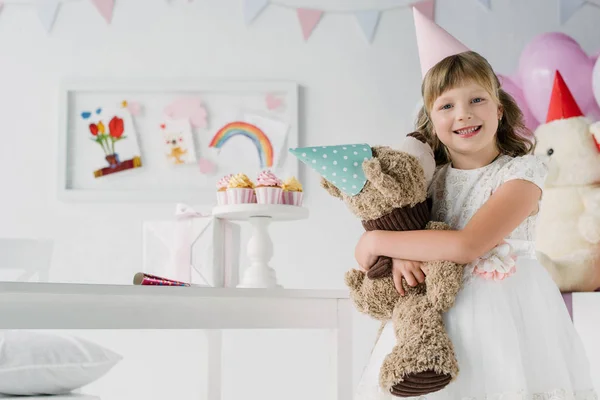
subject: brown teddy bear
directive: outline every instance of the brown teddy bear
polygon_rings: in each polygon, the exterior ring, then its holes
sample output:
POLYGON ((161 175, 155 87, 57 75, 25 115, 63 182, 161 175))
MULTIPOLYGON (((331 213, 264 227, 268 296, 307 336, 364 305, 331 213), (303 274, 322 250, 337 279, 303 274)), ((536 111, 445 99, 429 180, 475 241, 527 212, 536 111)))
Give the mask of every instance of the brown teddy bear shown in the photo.
MULTIPOLYGON (((392 394, 401 397, 419 396, 440 390, 450 383, 458 374, 458 365, 452 344, 445 330, 442 314, 452 306, 462 284, 463 266, 449 261, 426 262, 428 272, 425 283, 412 288, 403 280, 406 296, 400 296, 395 288, 391 275, 391 260, 381 256, 374 267, 369 269, 369 274, 353 269, 346 273, 345 281, 350 290, 350 296, 359 311, 381 321, 392 321, 397 342, 391 353, 386 356, 380 371, 380 386, 392 394)), ((406 137, 401 151, 386 147, 371 147, 363 144, 340 146, 312 147, 289 150, 295 155, 322 175, 321 185, 333 196, 343 200, 352 213, 361 219, 366 230, 394 230, 449 229, 443 224, 429 221, 430 211, 427 199, 427 187, 435 166, 430 146, 413 137, 406 137)))

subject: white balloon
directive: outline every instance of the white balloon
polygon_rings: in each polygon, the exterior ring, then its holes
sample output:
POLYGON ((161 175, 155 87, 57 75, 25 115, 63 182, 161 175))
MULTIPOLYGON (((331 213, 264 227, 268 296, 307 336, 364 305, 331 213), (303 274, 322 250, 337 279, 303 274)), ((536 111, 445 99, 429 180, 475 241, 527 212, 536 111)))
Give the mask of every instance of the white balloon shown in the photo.
POLYGON ((592 73, 592 84, 594 95, 599 107, 600 107, 600 57, 599 57, 596 62, 592 73))

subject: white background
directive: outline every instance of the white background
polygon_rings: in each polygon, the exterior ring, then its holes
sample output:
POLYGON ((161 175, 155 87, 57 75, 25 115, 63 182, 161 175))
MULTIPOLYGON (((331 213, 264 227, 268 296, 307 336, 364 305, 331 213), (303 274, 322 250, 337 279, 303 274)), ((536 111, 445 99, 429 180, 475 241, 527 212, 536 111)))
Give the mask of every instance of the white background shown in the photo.
MULTIPOLYGON (((244 25, 239 0, 172 0, 117 0, 112 25, 107 25, 88 0, 63 4, 51 35, 45 33, 32 7, 6 5, 0 16, 0 174, 1 178, 0 237, 53 237, 57 242, 50 275, 53 281, 129 284, 141 265, 141 221, 172 217, 175 204, 63 204, 56 200, 58 82, 65 77, 197 78, 201 77, 294 80, 300 84, 300 145, 368 142, 374 144, 394 144, 410 129, 413 112, 419 95, 420 71, 410 8, 384 12, 373 44, 367 44, 352 14, 326 14, 308 41, 304 43, 295 11, 270 5, 249 28, 244 25)), ((324 332, 235 332, 225 337, 225 398, 302 399, 325 398, 332 344, 324 332)), ((587 4, 563 26, 559 25, 558 0, 492 0, 492 11, 485 10, 476 0, 438 0, 436 21, 475 51, 487 57, 498 73, 509 74, 516 70, 520 52, 535 35, 549 31, 563 31, 573 36, 589 53, 600 49, 600 10, 587 4)), ((89 391, 105 399, 199 399, 202 391, 203 337, 199 332, 91 332, 87 335, 123 354, 127 359, 89 391), (139 384, 143 377, 149 384, 139 384)), ((343 272, 354 266, 353 248, 363 228, 342 205, 319 188, 316 174, 302 174, 311 219, 272 226, 275 248, 273 264, 283 285, 295 288, 343 288, 343 272)), ((361 316, 356 320, 355 383, 367 358, 378 324, 361 316)), ((405 2, 354 0, 343 3, 363 8, 409 3, 405 2)), ((298 2, 294 3, 338 7, 342 1, 298 2)))

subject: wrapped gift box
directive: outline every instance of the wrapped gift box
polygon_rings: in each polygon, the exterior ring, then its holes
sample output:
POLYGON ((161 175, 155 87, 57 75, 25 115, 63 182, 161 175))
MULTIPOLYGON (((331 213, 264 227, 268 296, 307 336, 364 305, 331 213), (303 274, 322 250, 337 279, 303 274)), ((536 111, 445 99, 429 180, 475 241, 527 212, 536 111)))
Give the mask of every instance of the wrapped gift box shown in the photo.
POLYGON ((147 221, 143 222, 143 272, 171 279, 194 284, 216 287, 235 287, 239 281, 240 226, 229 221, 209 216, 198 214, 175 218, 173 220, 147 221))

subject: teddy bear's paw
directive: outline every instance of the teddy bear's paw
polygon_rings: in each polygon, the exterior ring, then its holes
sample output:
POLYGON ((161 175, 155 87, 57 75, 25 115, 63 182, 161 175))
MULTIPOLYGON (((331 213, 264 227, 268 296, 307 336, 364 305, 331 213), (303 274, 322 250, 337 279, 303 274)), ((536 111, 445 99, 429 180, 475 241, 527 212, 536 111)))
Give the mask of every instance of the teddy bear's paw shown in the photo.
POLYGON ((345 277, 345 282, 349 289, 350 297, 358 311, 368 315, 376 320, 387 321, 391 319, 395 307, 400 296, 395 287, 391 277, 381 279, 373 280, 367 278, 364 272, 356 270, 351 270, 346 272, 345 277))
POLYGON ((365 278, 365 273, 359 270, 355 269, 351 269, 345 273, 345 284, 353 291, 357 291, 361 288, 363 281, 365 278))
POLYGON ((432 367, 423 369, 415 368, 414 365, 416 361, 413 356, 403 357, 397 346, 393 352, 387 356, 382 365, 380 372, 380 385, 395 396, 404 397, 421 396, 439 391, 448 385, 452 380, 451 373, 437 372, 432 367), (419 371, 417 372, 408 372, 410 371, 419 371))
POLYGON ((357 310, 364 313, 366 307, 363 289, 363 283, 365 279, 366 275, 364 272, 355 269, 351 269, 345 273, 344 279, 346 285, 349 289, 350 297, 354 304, 357 310))
POLYGON ((376 263, 371 267, 367 273, 367 277, 370 279, 379 279, 392 276, 392 259, 388 257, 379 257, 376 263))
POLYGON ((450 383, 452 377, 448 374, 439 374, 431 370, 413 374, 409 374, 404 377, 403 381, 396 384, 391 387, 390 392, 392 395, 400 397, 409 397, 427 395, 443 389, 450 383))

